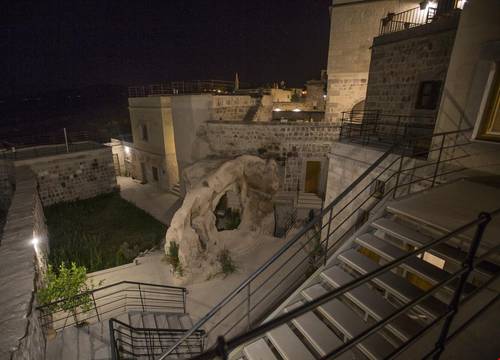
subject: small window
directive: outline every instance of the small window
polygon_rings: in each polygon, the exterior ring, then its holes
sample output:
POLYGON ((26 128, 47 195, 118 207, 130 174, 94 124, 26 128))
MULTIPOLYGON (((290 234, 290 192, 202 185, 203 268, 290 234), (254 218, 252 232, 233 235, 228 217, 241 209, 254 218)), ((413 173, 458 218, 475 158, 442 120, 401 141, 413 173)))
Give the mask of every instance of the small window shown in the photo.
POLYGON ((148 136, 148 129, 146 124, 142 124, 144 125, 141 125, 142 136, 142 140, 144 141, 148 141, 149 137, 148 136))
POLYGON ((441 86, 441 81, 425 81, 420 83, 419 91, 418 92, 417 101, 415 107, 416 109, 420 109, 435 110, 438 103, 441 86))
POLYGON ((159 181, 158 170, 158 168, 153 166, 152 168, 152 172, 153 178, 155 181, 159 181))

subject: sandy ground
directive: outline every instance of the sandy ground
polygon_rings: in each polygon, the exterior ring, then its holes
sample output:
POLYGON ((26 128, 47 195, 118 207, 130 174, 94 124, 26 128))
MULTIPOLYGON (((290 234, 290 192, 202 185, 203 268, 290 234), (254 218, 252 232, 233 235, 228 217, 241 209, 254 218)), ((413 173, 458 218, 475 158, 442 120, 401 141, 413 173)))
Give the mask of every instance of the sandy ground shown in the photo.
POLYGON ((174 208, 181 199, 173 194, 160 190, 156 186, 149 184, 141 184, 140 182, 129 177, 125 177, 117 176, 117 180, 122 198, 133 203, 147 212, 164 224, 169 225, 174 212, 174 208))
POLYGON ((160 249, 137 259, 136 264, 130 264, 89 274, 89 278, 96 284, 103 279, 102 286, 125 280, 176 286, 183 286, 188 289, 187 304, 187 310, 194 321, 202 317, 217 303, 234 289, 271 256, 284 244, 285 240, 249 232, 234 230, 220 233, 225 245, 229 250, 237 268, 237 272, 225 277, 221 274, 207 274, 192 280, 186 284, 172 275, 169 265, 163 260, 164 254, 160 249))

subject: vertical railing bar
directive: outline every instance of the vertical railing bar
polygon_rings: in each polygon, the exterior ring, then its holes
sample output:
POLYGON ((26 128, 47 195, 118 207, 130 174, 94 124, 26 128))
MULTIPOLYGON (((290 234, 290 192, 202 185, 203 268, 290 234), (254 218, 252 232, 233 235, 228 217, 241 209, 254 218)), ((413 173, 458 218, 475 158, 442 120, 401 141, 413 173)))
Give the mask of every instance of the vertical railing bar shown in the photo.
POLYGON ((435 185, 437 174, 438 176, 439 167, 442 155, 444 145, 446 136, 446 134, 443 134, 442 137, 441 143, 438 155, 438 160, 437 160, 433 178, 432 181, 431 187, 432 189, 435 185))
POLYGON ((468 253, 461 266, 468 269, 460 276, 458 285, 455 290, 453 297, 448 307, 451 312, 444 323, 440 334, 435 346, 437 351, 433 357, 434 360, 438 360, 443 352, 446 344, 446 340, 453 320, 458 311, 462 294, 467 280, 474 267, 474 259, 486 228, 491 220, 491 214, 483 212, 478 215, 478 218, 483 220, 477 224, 475 235, 470 245, 468 253))
POLYGON ((247 327, 249 331, 251 328, 251 320, 250 316, 251 306, 251 284, 251 280, 247 286, 247 327))
MULTIPOLYGON (((326 235, 325 253, 324 258, 324 266, 326 266, 328 255, 328 251, 329 241, 330 231, 332 220, 333 212, 333 208, 331 208, 329 212, 330 212, 329 217, 327 230, 326 235)), ((320 235, 321 237, 321 234, 320 235)))

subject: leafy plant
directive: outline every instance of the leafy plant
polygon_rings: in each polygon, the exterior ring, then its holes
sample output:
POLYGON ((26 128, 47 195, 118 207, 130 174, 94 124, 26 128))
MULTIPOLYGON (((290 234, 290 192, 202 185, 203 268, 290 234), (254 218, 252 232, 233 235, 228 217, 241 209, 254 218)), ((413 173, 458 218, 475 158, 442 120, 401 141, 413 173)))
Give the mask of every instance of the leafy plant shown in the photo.
POLYGON ((219 253, 217 257, 217 261, 219 262, 221 268, 221 272, 226 276, 235 272, 236 272, 237 268, 236 264, 233 261, 230 255, 230 253, 228 249, 224 249, 219 252, 219 253))
POLYGON ((87 274, 87 269, 83 266, 78 266, 73 261, 69 267, 63 261, 56 272, 51 264, 48 265, 44 285, 37 293, 38 300, 41 305, 49 305, 48 310, 52 312, 59 311, 63 311, 71 313, 77 326, 82 324, 78 318, 79 310, 84 313, 92 309, 93 305, 92 297, 90 291, 95 288, 92 282, 88 283, 87 274))
POLYGON ((175 273, 180 276, 183 276, 183 268, 179 258, 179 246, 175 241, 171 241, 169 244, 168 248, 168 252, 166 256, 166 261, 170 264, 172 268, 172 272, 175 273))

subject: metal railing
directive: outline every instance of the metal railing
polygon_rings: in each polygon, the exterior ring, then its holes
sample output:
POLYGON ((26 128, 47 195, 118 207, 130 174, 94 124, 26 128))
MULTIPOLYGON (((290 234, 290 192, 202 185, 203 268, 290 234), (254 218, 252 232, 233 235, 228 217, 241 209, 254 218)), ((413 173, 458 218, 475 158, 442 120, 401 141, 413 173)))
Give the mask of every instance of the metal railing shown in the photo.
POLYGON ((474 269, 477 262, 476 255, 485 230, 492 218, 500 215, 500 208, 488 213, 480 213, 477 218, 435 240, 423 246, 381 266, 376 270, 358 277, 354 280, 327 293, 303 305, 266 322, 259 326, 245 333, 226 341, 221 335, 217 340, 216 346, 202 354, 193 358, 198 360, 216 358, 227 359, 229 352, 263 335, 267 332, 285 324, 300 316, 316 309, 320 306, 339 297, 343 294, 360 286, 377 277, 389 272, 409 259, 414 258, 454 237, 460 236, 470 229, 475 228, 475 233, 471 241, 465 258, 460 269, 452 273, 444 280, 438 283, 426 292, 398 308, 390 315, 381 320, 376 322, 326 355, 321 359, 331 359, 336 358, 381 329, 392 321, 447 285, 458 280, 451 300, 446 310, 425 326, 416 334, 393 350, 385 359, 392 359, 400 355, 442 321, 442 326, 435 343, 431 350, 423 358, 439 359, 449 341, 466 328, 475 319, 498 301, 500 294, 498 294, 450 334, 450 329, 454 319, 462 306, 474 296, 497 280, 500 274, 495 274, 486 282, 482 285, 477 287, 474 293, 464 297, 464 289, 470 274, 474 269))
MULTIPOLYGON (((146 359, 155 360, 160 356, 186 333, 186 329, 178 329, 138 328, 134 327, 115 319, 110 319, 109 323, 111 350, 112 360, 128 359, 132 358, 137 359, 146 359)), ((204 346, 204 341, 205 335, 203 330, 199 330, 191 334, 175 352, 175 357, 189 357, 200 353, 204 346)))
POLYGON ((233 91, 235 85, 234 81, 218 80, 192 80, 188 81, 175 81, 156 84, 137 86, 129 86, 128 91, 129 97, 140 97, 153 96, 168 95, 192 93, 215 92, 213 91, 228 92, 233 91))
MULTIPOLYGON (((439 133, 431 136, 429 141, 438 145, 419 154, 412 152, 407 155, 408 142, 393 146, 383 154, 325 208, 290 239, 285 245, 195 324, 191 330, 186 333, 186 338, 193 332, 203 328, 207 334, 206 344, 210 346, 215 342, 217 336, 233 337, 251 329, 273 310, 318 268, 327 262, 328 257, 368 218, 362 214, 368 214, 379 202, 432 187, 462 169, 451 165, 467 156, 463 148, 470 143, 462 136, 466 130, 439 133), (429 161, 418 160, 414 157, 429 157, 429 161)), ((164 359, 183 343, 183 337, 159 359, 164 359)))
POLYGON ((399 13, 388 13, 385 18, 381 19, 379 35, 383 35, 401 31, 420 26, 432 22, 436 14, 436 8, 430 7, 422 9, 419 6, 399 13))
POLYGON ((186 313, 186 288, 129 281, 122 281, 116 283, 89 291, 68 299, 63 299, 47 304, 38 307, 41 323, 45 331, 52 329, 57 332, 67 327, 84 323, 90 324, 96 322, 105 320, 131 310, 144 311, 157 311, 186 313), (78 306, 74 313, 70 311, 58 310, 60 303, 79 303, 79 298, 91 296, 91 307, 86 311, 78 306))
POLYGON ((379 111, 352 111, 348 112, 343 112, 340 124, 339 141, 349 141, 365 145, 392 145, 397 144, 407 139, 414 139, 412 146, 416 152, 424 150, 430 146, 429 140, 433 132, 435 124, 435 118, 431 116, 413 116, 403 115, 383 114, 379 111))

